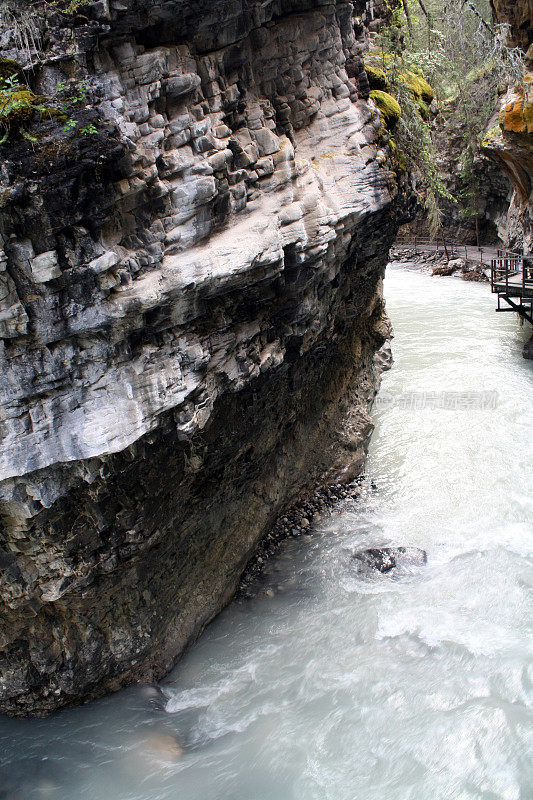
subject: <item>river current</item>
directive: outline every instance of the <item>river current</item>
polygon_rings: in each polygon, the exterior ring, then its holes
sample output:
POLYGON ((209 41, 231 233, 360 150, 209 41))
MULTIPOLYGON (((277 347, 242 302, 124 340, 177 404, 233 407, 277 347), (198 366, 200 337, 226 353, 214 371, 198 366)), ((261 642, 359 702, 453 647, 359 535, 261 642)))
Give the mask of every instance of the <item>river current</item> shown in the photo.
POLYGON ((394 368, 386 374, 374 411, 377 427, 371 444, 366 481, 360 499, 344 501, 314 523, 311 535, 285 542, 278 558, 270 562, 256 597, 231 604, 207 629, 160 689, 132 688, 105 699, 40 720, 0 720, 0 800, 402 800, 533 800, 533 598, 533 363, 522 360, 521 350, 527 334, 513 314, 496 315, 489 287, 391 265, 385 283, 388 310, 394 324, 394 368), (384 545, 419 547, 427 551, 427 563, 387 573, 359 574, 350 556, 357 549, 384 545), (180 740, 184 755, 176 760, 171 736, 180 740))

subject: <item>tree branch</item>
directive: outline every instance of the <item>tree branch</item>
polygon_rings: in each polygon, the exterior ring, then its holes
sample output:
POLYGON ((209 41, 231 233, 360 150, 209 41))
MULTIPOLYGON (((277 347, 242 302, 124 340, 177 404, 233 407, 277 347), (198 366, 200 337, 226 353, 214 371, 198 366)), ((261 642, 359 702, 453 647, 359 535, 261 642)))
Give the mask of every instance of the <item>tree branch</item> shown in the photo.
POLYGON ((474 5, 471 0, 463 0, 462 5, 467 5, 469 8, 480 21, 485 28, 492 36, 496 36, 495 30, 487 23, 481 13, 477 9, 474 5))

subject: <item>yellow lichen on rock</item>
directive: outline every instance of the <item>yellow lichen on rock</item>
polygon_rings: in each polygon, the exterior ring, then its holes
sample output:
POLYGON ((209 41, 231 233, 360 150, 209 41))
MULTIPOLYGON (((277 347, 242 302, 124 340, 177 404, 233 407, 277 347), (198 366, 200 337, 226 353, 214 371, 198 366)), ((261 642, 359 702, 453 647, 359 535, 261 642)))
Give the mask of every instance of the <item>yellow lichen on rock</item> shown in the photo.
POLYGON ((499 122, 503 131, 507 132, 527 134, 533 133, 533 102, 529 99, 514 95, 503 107, 500 112, 499 122))
POLYGON ((523 114, 526 126, 527 132, 529 133, 533 133, 533 102, 529 101, 525 101, 523 109, 523 114))

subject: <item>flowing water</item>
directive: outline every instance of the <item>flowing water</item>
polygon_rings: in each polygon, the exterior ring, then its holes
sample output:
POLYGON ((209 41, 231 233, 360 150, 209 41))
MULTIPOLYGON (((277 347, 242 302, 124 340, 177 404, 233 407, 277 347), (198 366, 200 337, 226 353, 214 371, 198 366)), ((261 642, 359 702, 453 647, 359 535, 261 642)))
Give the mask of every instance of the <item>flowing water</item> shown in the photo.
POLYGON ((315 522, 313 535, 286 542, 279 558, 271 562, 259 596, 233 604, 212 624, 158 692, 139 688, 42 720, 0 720, 0 797, 21 800, 472 800, 529 800, 533 799, 532 652, 533 452, 533 364, 520 358, 525 335, 514 314, 496 315, 488 287, 451 278, 441 279, 393 265, 386 280, 387 305, 395 327, 395 368, 387 374, 375 410, 377 424, 367 470, 377 485, 315 522), (350 556, 355 549, 388 544, 414 546, 427 550, 427 564, 385 574, 360 575, 350 556), (179 737, 184 750, 182 759, 168 759, 168 735, 179 737))

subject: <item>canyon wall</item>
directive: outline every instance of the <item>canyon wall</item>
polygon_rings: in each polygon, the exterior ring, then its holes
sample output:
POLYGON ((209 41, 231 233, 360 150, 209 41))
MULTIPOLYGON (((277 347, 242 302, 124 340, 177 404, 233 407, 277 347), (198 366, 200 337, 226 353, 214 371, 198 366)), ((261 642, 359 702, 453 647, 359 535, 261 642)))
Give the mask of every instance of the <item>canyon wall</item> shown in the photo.
POLYGON ((37 2, 28 18, 27 3, 10 0, 3 9, 2 57, 17 63, 36 96, 68 96, 66 117, 47 113, 10 131, 1 149, 0 198, 0 444, 0 710, 11 714, 42 713, 113 690, 131 681, 159 679, 232 595, 248 559, 277 516, 299 493, 326 481, 349 479, 361 471, 372 424, 369 412, 379 378, 374 356, 389 334, 380 288, 389 248, 411 201, 406 177, 396 172, 385 130, 368 94, 360 59, 368 13, 365 3, 299 0, 116 0, 86 3, 72 16, 37 2))
POLYGON ((495 22, 509 25, 509 46, 522 48, 526 54, 523 81, 512 80, 496 114, 482 142, 482 151, 507 175, 513 186, 513 191, 507 212, 502 222, 505 245, 511 249, 523 249, 525 254, 530 255, 533 250, 533 201, 532 197, 533 161, 533 93, 531 86, 533 79, 533 4, 528 0, 492 0, 495 22))
POLYGON ((513 43, 526 51, 533 42, 533 4, 532 0, 491 0, 491 5, 495 21, 509 25, 513 43))
MULTIPOLYGON (((441 224, 444 234, 449 238, 466 244, 477 245, 479 235, 479 242, 501 246, 502 242, 508 241, 508 212, 513 193, 512 183, 500 164, 486 157, 479 157, 474 160, 473 166, 476 182, 483 189, 476 198, 464 197, 464 178, 463 171, 466 134, 466 125, 454 105, 450 104, 439 113, 434 122, 434 137, 437 153, 437 164, 440 177, 453 200, 442 197, 438 201, 442 214, 441 224), (477 216, 472 213, 472 207, 477 208, 477 216)), ((476 92, 475 82, 470 91, 476 92)))

